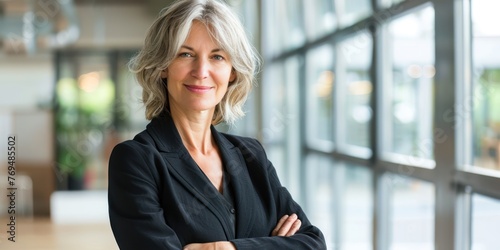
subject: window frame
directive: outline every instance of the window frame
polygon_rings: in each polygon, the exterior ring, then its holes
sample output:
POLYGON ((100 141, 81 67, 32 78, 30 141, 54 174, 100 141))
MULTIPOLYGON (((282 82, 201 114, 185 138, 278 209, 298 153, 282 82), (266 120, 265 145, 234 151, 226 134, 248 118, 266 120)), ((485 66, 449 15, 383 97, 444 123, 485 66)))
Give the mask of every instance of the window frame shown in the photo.
MULTIPOLYGON (((263 56, 268 63, 281 63, 294 56, 301 60, 299 85, 297 88, 299 95, 298 105, 300 114, 307 114, 308 101, 305 59, 308 51, 324 44, 334 44, 335 56, 339 55, 336 44, 362 30, 368 30, 372 38, 372 64, 370 71, 373 88, 370 104, 373 112, 370 127, 370 146, 372 153, 370 158, 348 152, 337 145, 326 147, 311 142, 308 137, 308 122, 305 115, 301 115, 298 124, 300 139, 301 166, 298 171, 301 185, 305 183, 304 176, 307 171, 304 159, 311 155, 320 155, 330 157, 335 162, 343 162, 363 166, 373 171, 373 249, 388 249, 390 233, 388 222, 390 210, 388 190, 383 184, 382 178, 385 173, 392 173, 432 183, 435 187, 435 210, 434 245, 436 249, 446 249, 467 250, 471 249, 471 195, 476 193, 500 200, 500 176, 488 175, 482 171, 466 170, 464 147, 470 143, 465 135, 470 127, 470 119, 458 116, 458 109, 469 92, 462 87, 471 81, 471 61, 470 40, 470 0, 407 0, 391 5, 384 4, 382 0, 371 0, 372 15, 346 27, 339 27, 327 34, 313 40, 309 39, 301 46, 276 53, 264 51, 263 56), (436 71, 434 93, 434 101, 432 130, 434 153, 434 160, 430 162, 420 161, 416 164, 408 164, 389 157, 384 157, 381 144, 387 131, 382 122, 384 109, 383 87, 382 83, 387 80, 388 65, 384 58, 387 41, 383 26, 387 24, 393 19, 414 11, 428 4, 433 4, 435 15, 434 57, 436 71)), ((267 26, 269 22, 260 25, 264 50, 266 45, 267 26)), ((339 119, 339 112, 335 112, 339 98, 335 98, 337 93, 334 89, 334 123, 339 119)), ((307 194, 303 187, 298 202, 302 204, 307 194)), ((265 6, 269 1, 259 0, 262 13, 266 13, 265 6)), ((333 134, 340 133, 338 124, 333 126, 333 134)), ((340 60, 334 59, 334 72, 340 60)), ((307 208, 307 204, 302 205, 307 208)))

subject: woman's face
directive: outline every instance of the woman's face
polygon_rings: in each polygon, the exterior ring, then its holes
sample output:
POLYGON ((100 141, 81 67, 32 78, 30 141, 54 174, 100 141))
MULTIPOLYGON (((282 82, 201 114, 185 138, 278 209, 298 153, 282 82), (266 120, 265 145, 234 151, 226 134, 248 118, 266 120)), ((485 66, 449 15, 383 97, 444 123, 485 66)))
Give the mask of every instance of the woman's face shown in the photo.
POLYGON ((185 112, 192 112, 213 111, 216 105, 221 101, 227 90, 229 82, 233 81, 235 77, 230 60, 229 55, 218 46, 210 35, 205 25, 197 21, 194 21, 189 34, 170 66, 162 72, 162 78, 167 78, 167 86, 169 98, 170 109, 180 109, 185 112))

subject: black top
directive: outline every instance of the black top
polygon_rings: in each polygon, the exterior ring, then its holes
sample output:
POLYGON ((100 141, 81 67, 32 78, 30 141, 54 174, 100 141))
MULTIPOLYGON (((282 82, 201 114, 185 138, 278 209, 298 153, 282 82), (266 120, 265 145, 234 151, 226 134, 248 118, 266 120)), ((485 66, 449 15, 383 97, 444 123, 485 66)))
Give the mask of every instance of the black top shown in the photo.
POLYGON ((324 238, 320 230, 311 224, 301 208, 292 198, 288 191, 280 184, 274 168, 267 158, 263 148, 257 140, 220 133, 212 126, 212 134, 219 148, 226 171, 224 181, 223 196, 210 182, 188 153, 169 114, 165 114, 152 120, 145 130, 137 135, 134 139, 119 144, 114 148, 110 158, 108 197, 110 222, 116 241, 121 249, 181 249, 189 243, 201 243, 219 241, 230 241, 239 249, 326 249, 324 238), (281 216, 296 213, 303 224, 295 235, 288 237, 270 236, 281 216))
POLYGON ((227 180, 227 176, 228 176, 225 170, 224 169, 223 185, 222 194, 223 202, 226 207, 230 212, 230 221, 233 226, 232 229, 235 235, 236 219, 235 215, 236 211, 234 207, 234 198, 231 189, 229 185, 229 181, 227 180))

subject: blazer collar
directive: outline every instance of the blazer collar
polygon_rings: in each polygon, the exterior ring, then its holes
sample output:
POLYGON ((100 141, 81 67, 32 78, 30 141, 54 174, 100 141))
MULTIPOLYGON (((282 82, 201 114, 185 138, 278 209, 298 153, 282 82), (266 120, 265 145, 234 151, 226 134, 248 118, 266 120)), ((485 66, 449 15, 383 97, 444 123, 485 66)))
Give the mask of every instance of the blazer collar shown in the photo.
POLYGON ((153 118, 146 128, 147 132, 150 134, 154 141, 158 150, 161 152, 175 152, 179 153, 183 152, 185 148, 182 142, 182 140, 176 128, 170 113, 165 112, 157 117, 153 118))

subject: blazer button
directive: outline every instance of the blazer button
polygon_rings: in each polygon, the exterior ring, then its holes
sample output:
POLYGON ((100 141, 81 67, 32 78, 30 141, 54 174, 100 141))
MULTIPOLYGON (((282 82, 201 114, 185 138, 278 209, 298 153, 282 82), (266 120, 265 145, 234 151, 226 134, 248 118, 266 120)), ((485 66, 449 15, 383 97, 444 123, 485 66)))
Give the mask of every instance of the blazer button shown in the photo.
POLYGON ((235 209, 233 208, 231 208, 230 211, 233 215, 235 213, 235 209))

